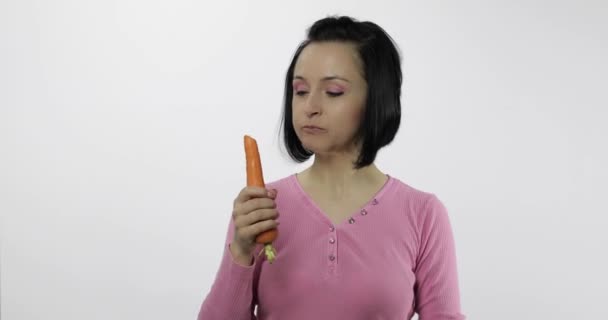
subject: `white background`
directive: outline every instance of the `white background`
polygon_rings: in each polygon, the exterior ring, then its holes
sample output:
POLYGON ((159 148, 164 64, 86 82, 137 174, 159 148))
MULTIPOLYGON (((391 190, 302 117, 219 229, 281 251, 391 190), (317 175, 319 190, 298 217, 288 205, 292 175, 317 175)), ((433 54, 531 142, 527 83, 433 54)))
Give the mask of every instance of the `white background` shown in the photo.
POLYGON ((278 128, 285 70, 308 25, 329 14, 345 14, 380 24, 394 37, 403 54, 404 85, 402 126, 394 142, 379 153, 377 163, 380 169, 417 188, 438 194, 448 208, 456 239, 463 312, 471 319, 608 319, 606 271, 608 164, 607 140, 608 6, 605 1, 369 1, 301 2, 271 1, 58 1, 4 0, 0 1, 0 108, 1 319, 193 319, 216 274, 233 199, 245 183, 243 133, 258 138, 267 183, 310 166, 291 162, 278 142, 278 128))

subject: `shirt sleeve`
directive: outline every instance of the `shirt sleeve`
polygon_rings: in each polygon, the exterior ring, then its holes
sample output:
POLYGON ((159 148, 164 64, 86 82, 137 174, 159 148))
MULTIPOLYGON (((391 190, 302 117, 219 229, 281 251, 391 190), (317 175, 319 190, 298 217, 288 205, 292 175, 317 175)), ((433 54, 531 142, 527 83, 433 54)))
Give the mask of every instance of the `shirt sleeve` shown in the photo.
POLYGON ((230 246, 233 238, 234 230, 234 221, 230 219, 222 257, 215 279, 209 291, 200 308, 197 320, 258 320, 254 314, 255 302, 253 283, 256 272, 256 266, 259 260, 255 254, 252 266, 245 266, 238 263, 234 258, 230 250, 230 246))
POLYGON ((457 267, 457 262, 453 234, 446 208, 436 195, 431 194, 426 203, 419 228, 419 248, 415 270, 416 282, 414 287, 416 299, 415 310, 421 320, 464 320, 465 316, 461 312, 457 267))

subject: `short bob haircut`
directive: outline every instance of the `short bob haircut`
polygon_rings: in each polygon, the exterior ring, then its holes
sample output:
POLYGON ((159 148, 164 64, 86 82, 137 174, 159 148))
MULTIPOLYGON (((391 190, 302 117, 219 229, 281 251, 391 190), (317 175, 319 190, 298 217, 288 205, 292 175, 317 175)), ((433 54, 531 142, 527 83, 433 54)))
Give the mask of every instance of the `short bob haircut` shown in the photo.
POLYGON ((300 54, 307 45, 313 42, 336 41, 350 43, 354 43, 363 64, 363 73, 368 88, 366 104, 358 131, 355 136, 357 143, 362 141, 361 150, 357 160, 353 164, 355 169, 363 168, 373 163, 379 150, 390 143, 394 138, 400 126, 401 110, 401 105, 400 101, 402 80, 401 59, 398 49, 393 40, 381 27, 374 23, 368 21, 360 22, 348 16, 331 16, 319 20, 307 29, 307 37, 298 47, 289 66, 285 79, 283 116, 281 120, 283 129, 283 141, 290 156, 293 160, 300 163, 309 159, 314 153, 304 148, 294 129, 292 119, 292 105, 293 91, 292 84, 295 65, 300 54))

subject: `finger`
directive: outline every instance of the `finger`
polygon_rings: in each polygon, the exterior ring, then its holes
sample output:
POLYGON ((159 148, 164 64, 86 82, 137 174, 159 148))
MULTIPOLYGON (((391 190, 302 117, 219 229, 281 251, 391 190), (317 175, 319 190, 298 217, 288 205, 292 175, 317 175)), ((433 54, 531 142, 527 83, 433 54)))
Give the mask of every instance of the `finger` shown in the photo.
POLYGON ((263 197, 267 197, 268 195, 269 190, 266 189, 261 187, 251 186, 247 186, 242 189, 234 200, 234 206, 238 203, 242 203, 248 200, 255 198, 263 197))
MULTIPOLYGON (((272 199, 266 198, 257 198, 255 199, 251 199, 244 203, 238 204, 235 207, 233 213, 233 219, 235 220, 242 216, 248 216, 257 211, 261 210, 272 209, 276 211, 276 203, 272 199)), ((245 221, 256 221, 256 215, 245 221)))
POLYGON ((275 220, 265 220, 256 223, 252 225, 242 228, 242 234, 247 237, 251 237, 251 238, 255 237, 261 233, 275 228, 279 225, 279 222, 275 220))
POLYGON ((238 224, 242 226, 252 225, 261 221, 272 219, 278 219, 278 214, 277 209, 273 208, 271 209, 264 209, 256 210, 246 215, 244 215, 239 219, 238 224))
POLYGON ((245 215, 250 213, 256 210, 265 209, 276 208, 276 204, 274 200, 265 197, 263 198, 254 198, 247 201, 238 205, 238 209, 237 210, 239 215, 245 215))

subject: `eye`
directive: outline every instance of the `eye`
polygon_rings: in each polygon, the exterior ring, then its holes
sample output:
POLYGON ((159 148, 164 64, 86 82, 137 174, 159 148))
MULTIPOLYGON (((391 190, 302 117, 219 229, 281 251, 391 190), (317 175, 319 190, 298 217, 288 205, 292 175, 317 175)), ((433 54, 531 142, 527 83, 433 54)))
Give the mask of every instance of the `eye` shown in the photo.
POLYGON ((328 91, 327 94, 332 97, 337 97, 342 95, 344 93, 342 92, 334 92, 328 91))
POLYGON ((295 92, 297 96, 302 96, 306 94, 308 92, 304 91, 297 91, 295 92))

